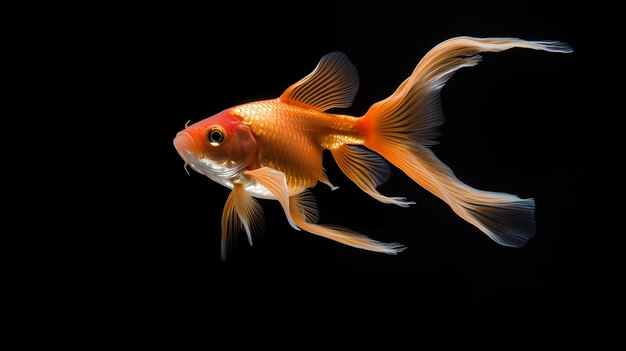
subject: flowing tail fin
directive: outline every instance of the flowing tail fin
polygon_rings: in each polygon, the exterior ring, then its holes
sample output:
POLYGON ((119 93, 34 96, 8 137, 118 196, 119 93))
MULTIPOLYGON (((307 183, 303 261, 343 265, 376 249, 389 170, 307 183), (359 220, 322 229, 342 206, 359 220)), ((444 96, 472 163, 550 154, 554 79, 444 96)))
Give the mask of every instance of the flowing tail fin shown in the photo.
POLYGON ((436 128, 442 124, 444 120, 440 105, 440 90, 456 70, 478 64, 481 59, 479 52, 497 52, 516 47, 564 53, 573 52, 567 44, 554 41, 528 41, 512 38, 481 38, 459 37, 445 41, 434 48, 422 59, 413 72, 390 97, 373 105, 363 117, 357 121, 356 127, 363 132, 364 145, 380 154, 423 187, 444 201, 461 217, 478 228, 499 244, 520 248, 535 234, 534 199, 523 199, 510 194, 477 190, 461 182, 445 164, 438 160, 429 148, 437 134, 436 128))

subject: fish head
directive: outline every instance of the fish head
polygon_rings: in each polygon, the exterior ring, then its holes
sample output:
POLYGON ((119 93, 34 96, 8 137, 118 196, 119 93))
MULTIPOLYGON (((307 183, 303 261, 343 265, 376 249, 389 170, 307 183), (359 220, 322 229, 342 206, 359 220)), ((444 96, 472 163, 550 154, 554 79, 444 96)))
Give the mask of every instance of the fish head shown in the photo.
POLYGON ((251 129, 243 122, 242 118, 233 113, 228 109, 213 116, 189 126, 186 125, 184 130, 178 132, 174 140, 174 146, 187 165, 196 171, 226 186, 232 186, 232 181, 239 176, 246 169, 258 162, 258 149, 255 136, 251 129))

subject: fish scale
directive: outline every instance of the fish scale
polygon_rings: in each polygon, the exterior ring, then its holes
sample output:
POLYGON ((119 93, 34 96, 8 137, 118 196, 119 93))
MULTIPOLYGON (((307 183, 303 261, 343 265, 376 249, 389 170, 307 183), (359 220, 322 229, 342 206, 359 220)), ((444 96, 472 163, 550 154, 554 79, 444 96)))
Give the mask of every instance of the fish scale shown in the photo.
POLYGON ((259 144, 259 157, 261 165, 277 170, 285 174, 287 184, 291 193, 298 193, 308 188, 315 186, 322 173, 322 153, 324 148, 332 149, 349 142, 353 144, 363 143, 358 137, 358 133, 354 128, 354 124, 357 119, 351 116, 331 114, 286 104, 277 99, 246 104, 233 108, 233 113, 241 117, 254 133, 259 144))

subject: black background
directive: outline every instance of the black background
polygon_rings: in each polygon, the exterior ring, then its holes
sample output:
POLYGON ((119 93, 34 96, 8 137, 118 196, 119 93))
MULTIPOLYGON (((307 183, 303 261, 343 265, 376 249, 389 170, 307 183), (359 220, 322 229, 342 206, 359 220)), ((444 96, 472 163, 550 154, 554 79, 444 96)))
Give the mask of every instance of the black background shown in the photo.
POLYGON ((331 335, 360 340, 407 342, 411 347, 429 341, 441 344, 535 344, 542 342, 567 343, 604 338, 605 316, 612 312, 610 239, 598 217, 605 205, 596 199, 596 149, 602 145, 589 109, 594 77, 591 68, 591 14, 584 8, 529 5, 460 5, 314 3, 296 6, 225 4, 195 8, 148 7, 122 14, 123 28, 112 18, 105 30, 122 31, 111 59, 125 73, 117 98, 133 106, 110 118, 124 126, 133 143, 130 161, 118 163, 115 172, 125 185, 118 214, 124 231, 108 239, 116 248, 110 261, 122 274, 113 274, 113 292, 131 321, 166 332, 174 330, 245 337, 250 331, 269 328, 266 338, 273 343, 286 333, 311 342, 331 335), (466 183, 480 189, 509 192, 536 199, 537 235, 521 250, 500 246, 454 214, 448 206, 393 168, 390 180, 378 189, 387 196, 404 196, 418 203, 407 209, 379 203, 357 189, 338 169, 327 153, 324 161, 330 180, 341 189, 331 192, 324 184, 314 188, 323 223, 343 225, 381 241, 404 243, 409 249, 395 257, 359 250, 290 228, 277 202, 262 201, 266 216, 266 234, 252 249, 242 234, 231 258, 220 261, 220 218, 229 190, 194 172, 188 177, 171 141, 187 120, 196 122, 237 104, 279 96, 284 89, 311 71, 321 56, 332 51, 345 51, 359 70, 361 86, 353 106, 343 112, 360 117, 372 103, 387 97, 407 77, 424 54, 441 41, 460 35, 483 37, 518 37, 531 40, 559 40, 569 43, 576 52, 561 54, 519 49, 485 55, 482 64, 457 72, 441 92, 446 122, 434 151, 466 183))

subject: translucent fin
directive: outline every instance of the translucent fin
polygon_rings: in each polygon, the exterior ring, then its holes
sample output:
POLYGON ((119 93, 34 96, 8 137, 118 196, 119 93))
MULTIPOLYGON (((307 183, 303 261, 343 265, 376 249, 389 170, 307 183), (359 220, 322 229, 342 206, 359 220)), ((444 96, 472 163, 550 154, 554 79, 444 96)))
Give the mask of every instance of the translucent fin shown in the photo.
POLYGON ((313 72, 288 88, 280 97, 281 101, 287 103, 298 103, 310 106, 318 110, 323 111, 333 108, 346 108, 351 106, 358 89, 359 83, 357 71, 346 55, 340 52, 334 52, 324 56, 321 60, 313 72))
POLYGON ((293 217, 296 222, 303 230, 356 248, 389 254, 396 254, 407 248, 402 245, 397 243, 383 243, 369 238, 363 235, 342 227, 334 226, 325 226, 312 223, 308 220, 316 219, 317 209, 313 197, 305 193, 296 196, 292 196, 290 204, 290 209, 293 217))
POLYGON ((428 52, 415 69, 409 78, 403 82, 391 96, 373 105, 366 114, 362 125, 368 124, 368 119, 372 124, 370 128, 377 129, 382 138, 401 142, 408 138, 420 145, 428 145, 437 144, 434 140, 439 134, 436 128, 443 124, 444 118, 441 110, 439 93, 448 79, 460 68, 473 66, 481 62, 480 52, 498 52, 516 47, 564 53, 573 51, 567 44, 556 41, 526 41, 514 38, 485 38, 457 37, 443 42, 428 52), (374 120, 367 116, 378 116, 374 120))
POLYGON ((263 232, 264 226, 264 218, 262 208, 258 202, 244 190, 243 184, 239 183, 235 183, 232 190, 227 199, 224 209, 221 222, 222 229, 221 252, 222 261, 226 259, 231 251, 239 230, 243 226, 251 246, 257 237, 263 232))
POLYGON ((254 241, 260 236, 264 229, 264 219, 263 210, 259 203, 248 193, 244 189, 243 184, 235 182, 232 193, 234 196, 234 207, 239 219, 241 222, 247 235, 249 243, 252 247, 254 241))
POLYGON ((295 198, 294 204, 297 208, 297 212, 304 215, 305 221, 309 223, 317 223, 319 220, 319 213, 316 201, 314 195, 309 191, 305 191, 291 198, 295 198))
POLYGON ((267 167, 263 167, 258 169, 249 171, 244 171, 244 175, 254 179, 272 193, 280 203, 284 210, 288 221, 293 228, 297 230, 300 230, 291 216, 289 201, 290 196, 284 173, 278 171, 267 167))
POLYGON ((387 144, 382 154, 391 162, 403 171, 412 179, 426 189, 447 203, 457 215, 475 226, 499 244, 512 247, 522 247, 536 232, 534 213, 535 203, 533 199, 523 199, 511 194, 477 190, 461 182, 454 174, 450 168, 437 159, 430 149, 396 144, 387 144))
POLYGON ((234 192, 231 192, 225 204, 222 216, 221 223, 222 230, 221 247, 221 259, 224 260, 227 258, 232 248, 234 241, 239 230, 239 220, 234 206, 235 198, 234 192))
POLYGON ((330 181, 328 177, 324 168, 322 168, 322 172, 319 178, 319 181, 325 184, 331 188, 331 192, 332 191, 339 189, 339 187, 333 185, 330 181))
POLYGON ((358 146, 344 145, 331 151, 333 156, 340 169, 350 179, 362 190, 377 200, 384 203, 393 204, 403 207, 407 207, 415 202, 408 201, 402 197, 387 197, 379 193, 376 189, 377 186, 383 183, 389 178, 390 172, 388 165, 381 157, 374 153, 358 146))
POLYGON ((444 42, 432 49, 420 62, 411 75, 390 97, 373 105, 363 118, 354 125, 365 134, 365 146, 380 154, 423 187, 449 204, 458 215, 481 230, 495 241, 503 245, 517 247, 523 246, 535 233, 534 200, 520 198, 511 194, 481 191, 468 186, 455 177, 452 171, 438 159, 427 146, 433 144, 433 139, 437 135, 436 128, 444 122, 439 99, 440 90, 455 71, 461 68, 476 65, 480 60, 479 52, 498 52, 516 47, 565 53, 573 51, 567 44, 551 41, 528 41, 512 38, 483 38, 457 37, 444 42))

